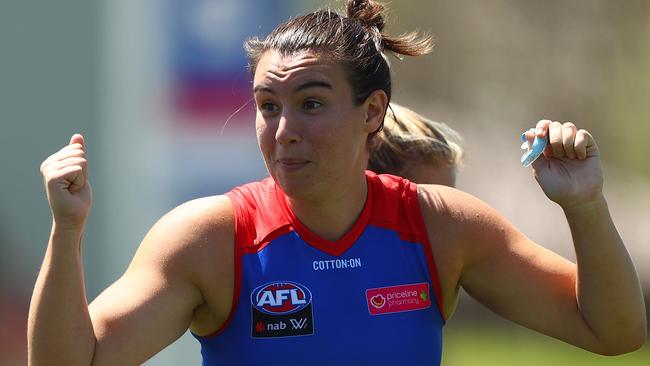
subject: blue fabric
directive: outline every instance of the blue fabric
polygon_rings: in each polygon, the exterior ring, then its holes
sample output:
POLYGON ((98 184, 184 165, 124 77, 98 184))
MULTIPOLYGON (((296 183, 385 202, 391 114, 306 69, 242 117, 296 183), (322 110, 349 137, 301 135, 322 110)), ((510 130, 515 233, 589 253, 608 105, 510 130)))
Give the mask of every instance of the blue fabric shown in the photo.
MULTIPOLYGON (((442 329, 444 321, 438 308, 433 285, 422 244, 403 241, 395 231, 369 224, 356 242, 340 256, 332 256, 308 244, 294 231, 281 235, 258 252, 242 255, 241 287, 238 302, 227 328, 214 337, 197 337, 201 344, 204 365, 311 365, 439 365, 442 351, 442 329), (309 289, 313 334, 261 338, 255 337, 254 312, 258 311, 254 305, 261 297, 252 296, 253 291, 266 284, 284 282, 297 283, 309 289), (427 308, 375 315, 371 315, 366 289, 408 285, 418 283, 428 284, 431 305, 427 308)), ((284 290, 284 302, 292 299, 304 304, 306 300, 298 287, 289 285, 292 290, 284 290)), ((285 317, 283 323, 288 330, 293 326, 285 317)), ((280 334, 264 329, 260 334, 280 334)), ((269 322, 257 322, 267 326, 269 322)))

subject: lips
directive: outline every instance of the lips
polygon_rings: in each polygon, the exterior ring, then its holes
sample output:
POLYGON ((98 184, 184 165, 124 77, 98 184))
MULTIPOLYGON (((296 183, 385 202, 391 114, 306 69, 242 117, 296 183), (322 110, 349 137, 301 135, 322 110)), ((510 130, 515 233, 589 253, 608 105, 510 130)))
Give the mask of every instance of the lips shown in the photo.
POLYGON ((289 165, 293 164, 297 164, 306 163, 309 161, 305 159, 295 158, 280 158, 276 160, 278 161, 276 162, 289 165))
POLYGON ((281 158, 276 160, 276 165, 281 169, 288 172, 295 171, 300 169, 304 167, 311 162, 308 160, 296 158, 281 158))

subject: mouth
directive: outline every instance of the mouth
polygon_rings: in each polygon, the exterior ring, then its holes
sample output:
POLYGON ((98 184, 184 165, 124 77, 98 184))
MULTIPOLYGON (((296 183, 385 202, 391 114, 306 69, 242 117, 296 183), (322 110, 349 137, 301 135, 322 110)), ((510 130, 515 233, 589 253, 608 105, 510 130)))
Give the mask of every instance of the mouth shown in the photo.
POLYGON ((312 162, 304 159, 294 158, 281 158, 276 160, 276 166, 280 168, 280 169, 284 171, 289 172, 295 171, 300 169, 312 162))

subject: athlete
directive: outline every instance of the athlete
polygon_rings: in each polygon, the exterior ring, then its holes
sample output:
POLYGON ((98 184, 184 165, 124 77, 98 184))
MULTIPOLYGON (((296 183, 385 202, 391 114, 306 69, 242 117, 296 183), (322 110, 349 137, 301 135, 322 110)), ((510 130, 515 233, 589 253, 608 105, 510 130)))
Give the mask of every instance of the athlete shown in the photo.
POLYGON ((433 121, 397 103, 391 102, 387 111, 383 127, 371 143, 368 169, 380 174, 390 174, 399 176, 420 184, 440 184, 455 187, 457 174, 463 158, 462 139, 460 134, 444 123, 433 121))
POLYGON ((441 185, 417 185, 402 178, 367 172, 368 145, 381 128, 391 96, 390 72, 385 54, 417 56, 430 51, 431 41, 413 34, 395 37, 384 34, 383 6, 372 1, 348 0, 346 16, 325 9, 281 23, 267 38, 247 41, 256 107, 256 135, 270 178, 237 188, 225 195, 192 200, 171 211, 151 228, 123 276, 88 305, 84 288, 81 249, 83 231, 92 202, 83 136, 73 134, 70 143, 40 165, 53 218, 51 235, 32 298, 28 331, 30 365, 132 365, 144 362, 190 329, 200 342, 204 365, 401 364, 439 365, 442 348, 442 326, 455 307, 459 287, 502 316, 537 331, 594 352, 610 355, 634 351, 646 341, 645 310, 635 269, 610 216, 602 189, 603 178, 597 145, 591 135, 571 124, 540 120, 536 126, 536 137, 549 139, 549 148, 532 166, 544 194, 562 207, 572 232, 577 265, 531 241, 494 209, 466 193, 441 185))

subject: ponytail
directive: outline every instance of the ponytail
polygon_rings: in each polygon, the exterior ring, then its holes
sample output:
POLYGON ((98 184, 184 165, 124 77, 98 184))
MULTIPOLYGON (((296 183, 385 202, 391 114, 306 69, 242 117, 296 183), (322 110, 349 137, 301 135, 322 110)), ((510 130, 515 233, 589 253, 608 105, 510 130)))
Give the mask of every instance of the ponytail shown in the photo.
POLYGON ((347 17, 359 20, 363 24, 367 27, 376 29, 381 37, 381 49, 378 51, 389 51, 399 57, 403 55, 408 56, 418 56, 430 53, 433 49, 434 42, 432 36, 426 36, 422 37, 416 32, 411 32, 396 36, 387 35, 383 33, 385 22, 383 14, 385 8, 382 4, 369 0, 349 0, 347 3, 347 17))

